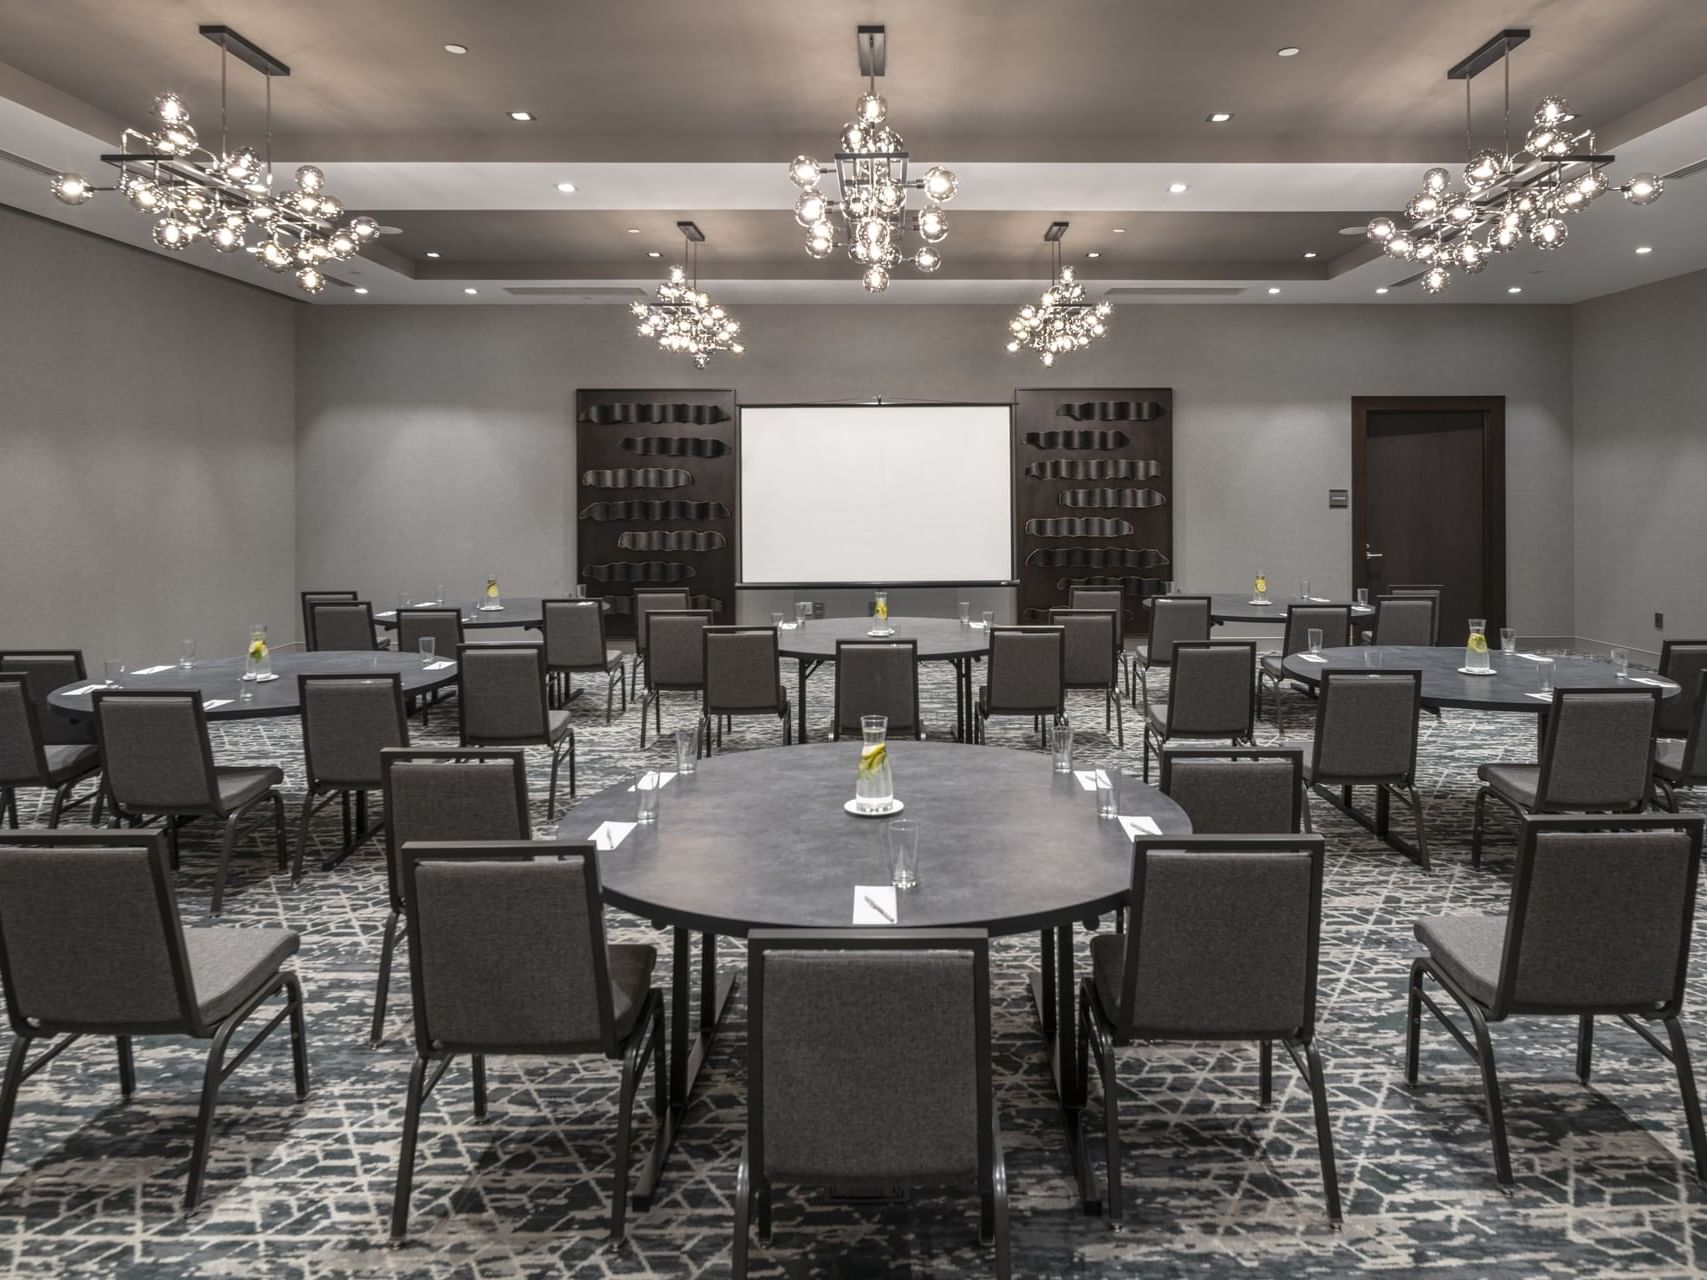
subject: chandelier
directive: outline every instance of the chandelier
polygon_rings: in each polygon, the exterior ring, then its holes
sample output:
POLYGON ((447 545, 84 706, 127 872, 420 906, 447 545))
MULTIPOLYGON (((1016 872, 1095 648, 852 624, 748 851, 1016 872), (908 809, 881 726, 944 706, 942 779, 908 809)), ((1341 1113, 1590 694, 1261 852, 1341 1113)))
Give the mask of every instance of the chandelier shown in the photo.
POLYGON ((348 261, 379 234, 379 223, 364 215, 344 221, 342 203, 324 190, 324 172, 309 164, 296 169, 294 186, 275 193, 271 154, 271 79, 289 75, 289 68, 227 27, 202 25, 198 32, 221 47, 220 132, 218 151, 202 146, 183 98, 169 91, 154 98, 154 126, 146 131, 124 128, 119 143, 121 151, 100 157, 118 172, 114 186, 100 187, 78 173, 61 173, 53 179, 52 193, 65 205, 85 205, 97 191, 118 191, 138 213, 154 218, 153 239, 163 249, 179 251, 204 240, 220 255, 246 251, 274 273, 293 273, 301 290, 317 295, 326 288, 325 263, 348 261), (261 152, 247 145, 230 148, 227 133, 226 71, 231 54, 261 73, 266 83, 265 140, 261 152))
POLYGON ((864 268, 861 279, 866 291, 881 292, 888 287, 891 269, 907 258, 922 273, 936 272, 942 262, 936 246, 947 236, 947 219, 941 205, 953 199, 959 183, 952 170, 934 165, 919 179, 909 177, 909 158, 900 135, 887 124, 887 101, 875 91, 875 78, 885 74, 886 38, 883 26, 858 27, 860 70, 868 79, 868 90, 856 100, 854 119, 843 126, 833 168, 822 167, 812 156, 798 155, 789 164, 789 177, 800 190, 795 206, 795 218, 807 231, 806 250, 813 258, 826 258, 839 247, 864 268), (907 209, 909 191, 921 190, 928 203, 914 212, 907 209), (835 199, 820 189, 820 178, 834 174, 837 192, 835 199), (905 243, 910 230, 924 243, 909 255, 905 243))
MULTIPOLYGON (((1424 267, 1417 279, 1425 291, 1438 294, 1448 286, 1456 269, 1471 274, 1481 271, 1494 255, 1518 250, 1525 242, 1542 251, 1558 250, 1568 238, 1570 219, 1612 188, 1604 168, 1617 157, 1596 152, 1594 131, 1573 127, 1577 118, 1564 97, 1547 95, 1537 105, 1520 146, 1513 148, 1510 117, 1510 52, 1530 36, 1526 29, 1505 30, 1448 72, 1448 78, 1466 82, 1466 163, 1462 171, 1463 190, 1454 189, 1452 173, 1437 166, 1424 172, 1422 189, 1406 204, 1402 220, 1383 215, 1370 220, 1366 233, 1390 258, 1424 267), (1471 126, 1470 79, 1498 61, 1505 65, 1505 127, 1501 147, 1476 149, 1471 126)), ((1652 173, 1637 173, 1617 188, 1634 205, 1650 205, 1663 194, 1664 180, 1652 173)))
POLYGON ((644 339, 655 339, 664 352, 691 354, 697 368, 706 368, 711 354, 725 351, 738 355, 746 350, 738 338, 740 324, 720 305, 715 304, 697 287, 697 245, 705 240, 704 233, 691 220, 676 223, 684 238, 684 255, 687 265, 672 265, 667 280, 659 284, 652 302, 633 302, 629 308, 638 321, 637 334, 644 339))
POLYGON ((1024 304, 1009 323, 1008 353, 1017 353, 1023 348, 1038 353, 1042 365, 1052 366, 1058 356, 1085 348, 1107 333, 1106 321, 1114 308, 1106 300, 1092 305, 1083 286, 1075 277, 1073 269, 1061 263, 1061 242, 1069 224, 1055 221, 1046 232, 1044 239, 1051 247, 1051 284, 1042 294, 1038 305, 1024 304))

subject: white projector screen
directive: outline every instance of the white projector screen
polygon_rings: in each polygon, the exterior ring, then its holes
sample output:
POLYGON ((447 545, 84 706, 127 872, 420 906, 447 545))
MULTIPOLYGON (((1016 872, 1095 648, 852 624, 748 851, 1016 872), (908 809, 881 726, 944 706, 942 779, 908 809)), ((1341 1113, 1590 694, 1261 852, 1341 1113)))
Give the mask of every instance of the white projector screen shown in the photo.
POLYGON ((742 407, 740 419, 740 538, 743 584, 866 584, 1003 582, 1012 579, 1011 409, 1008 405, 742 407))

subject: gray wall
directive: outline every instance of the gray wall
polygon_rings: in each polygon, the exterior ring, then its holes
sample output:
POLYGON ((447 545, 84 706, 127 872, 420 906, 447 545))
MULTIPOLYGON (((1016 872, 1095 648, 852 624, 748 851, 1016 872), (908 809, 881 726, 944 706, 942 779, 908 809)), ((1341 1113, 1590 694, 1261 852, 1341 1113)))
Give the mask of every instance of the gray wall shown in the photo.
POLYGON ((1663 637, 1699 637, 1707 633, 1707 599, 1697 558, 1707 546, 1707 365, 1702 337, 1707 331, 1707 271, 1582 303, 1573 308, 1576 610, 1577 634, 1589 640, 1657 652, 1663 637), (1666 615, 1663 633, 1652 626, 1656 610, 1666 615))
POLYGON ((0 602, 0 647, 82 647, 96 670, 109 657, 138 665, 174 659, 180 639, 195 638, 203 654, 241 653, 247 623, 266 622, 275 636, 295 634, 294 304, 264 292, 0 207, 0 602))
POLYGON ((1192 588, 1238 588, 1260 566, 1282 585, 1303 577, 1338 592, 1350 585, 1350 512, 1327 509, 1327 488, 1349 484, 1350 398, 1355 395, 1500 394, 1507 396, 1510 618, 1530 635, 1572 634, 1570 320, 1566 308, 1426 306, 1129 306, 1118 310, 1110 338, 1052 371, 1002 348, 1007 307, 879 305, 741 307, 750 349, 742 358, 720 358, 702 374, 640 342, 625 314, 611 307, 303 307, 298 319, 298 574, 304 587, 354 587, 380 601, 442 584, 461 596, 493 567, 513 594, 559 589, 575 581, 574 399, 577 386, 734 386, 745 403, 875 397, 1007 400, 1017 385, 1170 385, 1175 391, 1177 579, 1192 588))

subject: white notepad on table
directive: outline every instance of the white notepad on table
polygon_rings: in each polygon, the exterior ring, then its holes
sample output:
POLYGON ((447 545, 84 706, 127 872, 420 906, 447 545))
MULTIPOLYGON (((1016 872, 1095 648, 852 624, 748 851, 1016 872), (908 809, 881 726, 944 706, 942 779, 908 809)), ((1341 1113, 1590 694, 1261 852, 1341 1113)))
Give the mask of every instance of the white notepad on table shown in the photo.
POLYGON ((233 700, 228 698, 214 699, 204 701, 202 704, 203 710, 210 710, 227 705, 233 700))
POLYGON ((897 891, 892 885, 872 886, 855 885, 852 925, 887 926, 898 923, 897 891))
POLYGON ((677 776, 672 770, 667 772, 651 772, 646 774, 635 784, 630 785, 627 790, 631 792, 642 786, 648 789, 661 789, 677 776))
POLYGON ((1119 816, 1119 821, 1125 833, 1129 839, 1144 835, 1163 835, 1158 825, 1153 819, 1147 816, 1119 816))
POLYGON ((1109 780, 1105 770, 1080 770, 1073 773, 1081 787, 1087 791, 1095 791, 1100 780, 1106 785, 1109 780))
POLYGON ((1325 663, 1327 660, 1325 656, 1305 653, 1300 653, 1293 656, 1302 661, 1317 663, 1325 663))
POLYGON ((161 664, 134 671, 128 674, 139 676, 145 676, 157 674, 173 669, 173 664, 161 664))
POLYGON ((609 851, 617 848, 638 824, 634 822, 608 821, 600 824, 587 838, 594 844, 596 849, 602 851, 609 851))
POLYGON ((444 659, 424 665, 423 670, 431 671, 445 669, 454 665, 454 660, 444 659))

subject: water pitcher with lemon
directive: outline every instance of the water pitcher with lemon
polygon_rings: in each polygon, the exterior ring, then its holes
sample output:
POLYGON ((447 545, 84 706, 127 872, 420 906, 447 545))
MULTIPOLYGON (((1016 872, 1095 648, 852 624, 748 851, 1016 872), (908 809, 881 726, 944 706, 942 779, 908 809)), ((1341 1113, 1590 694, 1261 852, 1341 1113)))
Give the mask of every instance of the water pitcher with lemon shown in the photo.
POLYGON ((1267 597, 1268 583, 1265 571, 1259 571, 1255 574, 1252 603, 1268 603, 1267 597))
POLYGON ((1468 620, 1469 633, 1466 644, 1465 670, 1480 673, 1491 673, 1492 667, 1486 635, 1486 620, 1473 618, 1468 620))
POLYGON ((489 574, 486 578, 483 596, 477 608, 483 611, 500 611, 502 607, 498 578, 495 574, 489 574))
POLYGON ((863 742, 856 774, 855 806, 863 813, 885 813, 894 807, 893 782, 886 744, 887 717, 882 715, 868 715, 861 718, 863 742))
POLYGON ((874 637, 886 637, 894 635, 894 629, 889 623, 889 605, 886 591, 879 590, 875 592, 872 610, 872 622, 867 634, 874 637))
POLYGON ((264 625, 252 624, 250 628, 250 637, 245 656, 245 665, 242 679, 246 681, 258 681, 273 679, 267 629, 264 625))

